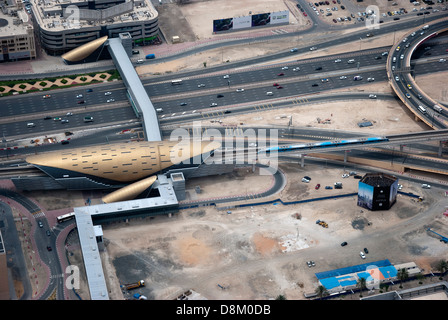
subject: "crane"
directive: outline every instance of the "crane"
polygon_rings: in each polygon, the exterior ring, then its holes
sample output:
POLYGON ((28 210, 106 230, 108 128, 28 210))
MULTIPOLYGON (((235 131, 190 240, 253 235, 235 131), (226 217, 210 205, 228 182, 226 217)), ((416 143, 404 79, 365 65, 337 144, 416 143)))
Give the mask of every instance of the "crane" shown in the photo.
POLYGON ((443 236, 440 234, 432 230, 430 229, 432 228, 428 228, 427 231, 429 231, 439 236, 440 237, 441 237, 440 241, 446 243, 448 243, 448 237, 443 236))

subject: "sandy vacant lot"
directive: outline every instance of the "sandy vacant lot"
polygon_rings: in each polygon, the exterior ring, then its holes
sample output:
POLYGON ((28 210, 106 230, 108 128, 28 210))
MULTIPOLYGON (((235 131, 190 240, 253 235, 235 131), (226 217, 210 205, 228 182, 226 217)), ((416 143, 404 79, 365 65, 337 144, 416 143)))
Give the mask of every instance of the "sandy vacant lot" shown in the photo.
MULTIPOLYGON (((303 294, 313 292, 318 284, 313 273, 340 267, 388 258, 394 263, 414 261, 422 268, 429 270, 432 264, 447 253, 447 247, 440 244, 438 240, 426 234, 425 228, 430 226, 447 230, 447 222, 436 209, 441 200, 439 191, 432 194, 424 193, 428 200, 420 204, 405 196, 399 196, 396 204, 389 211, 371 212, 356 205, 356 197, 322 201, 318 203, 301 204, 286 206, 279 203, 244 208, 220 210, 214 207, 207 207, 184 210, 171 218, 161 217, 146 219, 113 225, 103 226, 108 259, 103 266, 107 274, 116 275, 121 283, 145 279, 147 287, 136 290, 152 299, 173 299, 190 288, 208 299, 271 299, 282 293, 289 299, 304 299, 303 294), (370 252, 366 261, 360 260, 359 251, 367 246, 370 252), (314 222, 318 219, 324 220, 330 225, 325 229, 314 222), (305 263, 310 260, 316 261, 316 267, 308 268, 305 263), (345 240, 350 244, 342 249, 339 244, 345 240), (401 226, 405 223, 409 226, 405 230, 401 226)), ((288 201, 320 197, 326 195, 356 192, 358 179, 340 179, 344 170, 308 165, 304 168, 287 165, 281 167, 288 180, 285 189, 276 196, 288 201), (323 186, 332 184, 337 180, 343 180, 344 190, 325 190, 323 186), (313 178, 310 184, 300 182, 301 177, 306 174, 313 178), (313 187, 319 182, 322 186, 318 191, 313 187)), ((239 181, 229 181, 227 176, 215 177, 213 181, 191 181, 189 188, 199 185, 213 195, 227 195, 234 194, 232 186, 246 185, 255 179, 260 186, 268 186, 271 180, 267 176, 265 181, 249 170, 241 173, 239 181), (230 183, 223 189, 221 182, 230 183)), ((403 181, 404 190, 421 194, 422 190, 414 184, 403 181)), ((113 289, 110 296, 117 300, 130 295, 113 289)))

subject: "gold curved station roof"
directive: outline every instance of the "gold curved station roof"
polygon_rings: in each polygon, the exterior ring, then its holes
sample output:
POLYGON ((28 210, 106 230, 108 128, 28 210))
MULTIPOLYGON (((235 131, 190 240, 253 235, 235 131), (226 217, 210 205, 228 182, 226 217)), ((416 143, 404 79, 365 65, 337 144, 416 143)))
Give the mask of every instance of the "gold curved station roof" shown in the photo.
POLYGON ((156 175, 151 176, 151 177, 140 180, 125 187, 119 189, 110 193, 102 198, 103 203, 109 203, 123 201, 128 200, 132 200, 148 188, 156 181, 157 177, 156 175))
POLYGON ((39 155, 34 155, 27 157, 26 161, 37 166, 43 166, 63 169, 119 182, 133 182, 150 176, 173 165, 216 149, 222 145, 218 142, 209 141, 207 142, 188 142, 183 144, 176 141, 163 141, 159 142, 135 142, 76 148, 62 151, 50 152, 39 155))
POLYGON ((96 39, 78 47, 66 53, 61 56, 64 60, 72 62, 75 62, 80 61, 86 58, 102 45, 105 43, 108 38, 108 36, 103 36, 103 37, 96 39))

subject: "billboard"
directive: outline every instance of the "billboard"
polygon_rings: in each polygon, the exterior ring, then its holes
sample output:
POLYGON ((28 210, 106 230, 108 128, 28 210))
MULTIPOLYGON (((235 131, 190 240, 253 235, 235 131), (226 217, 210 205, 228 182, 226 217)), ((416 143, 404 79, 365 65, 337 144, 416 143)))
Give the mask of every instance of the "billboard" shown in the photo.
POLYGON ((289 12, 287 9, 286 11, 282 11, 276 12, 271 13, 271 20, 270 22, 272 25, 277 24, 288 24, 289 22, 289 12))
POLYGON ((250 28, 252 20, 251 21, 251 16, 244 16, 240 17, 234 17, 233 20, 233 29, 237 30, 238 29, 250 28))
POLYGON ((366 208, 370 210, 372 210, 373 205, 373 201, 374 187, 360 181, 359 180, 358 187, 358 198, 357 205, 366 208))
POLYGON ((261 26, 267 26, 279 24, 289 24, 289 10, 284 11, 275 12, 269 13, 263 13, 246 16, 237 17, 213 20, 213 31, 214 33, 218 32, 238 30, 261 26))
POLYGON ((225 19, 213 20, 213 32, 215 32, 228 31, 233 29, 233 18, 227 18, 225 19))

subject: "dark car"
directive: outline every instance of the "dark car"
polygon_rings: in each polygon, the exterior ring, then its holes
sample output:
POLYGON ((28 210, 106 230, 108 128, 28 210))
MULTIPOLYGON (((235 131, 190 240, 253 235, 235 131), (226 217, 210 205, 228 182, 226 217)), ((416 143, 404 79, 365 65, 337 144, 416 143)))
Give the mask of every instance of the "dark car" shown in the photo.
POLYGON ((65 145, 63 144, 69 144, 69 141, 67 140, 62 140, 64 141, 61 141, 61 144, 65 145))
POLYGON ((52 247, 51 246, 47 246, 47 250, 50 251, 52 251, 52 247))
POLYGON ((316 83, 312 84, 312 87, 317 87, 318 85, 319 84, 316 83))
POLYGON ((84 104, 86 102, 83 100, 81 100, 76 103, 80 104, 84 104))
POLYGON ((228 110, 227 110, 223 113, 228 114, 232 112, 228 110))
POLYGON ((285 74, 283 73, 279 73, 278 76, 283 76, 285 74))
POLYGON ((346 246, 347 245, 347 241, 346 243, 345 241, 341 243, 341 246, 346 246))
POLYGON ((180 106, 185 106, 188 104, 186 102, 182 102, 181 101, 180 106))
POLYGON ((398 17, 396 17, 392 20, 400 20, 400 18, 398 17))
POLYGON ((86 89, 86 92, 93 92, 93 89, 86 89))
POLYGON ((315 70, 318 70, 316 71, 321 70, 322 70, 322 67, 316 67, 315 70))
POLYGON ((46 116, 45 115, 44 120, 48 120, 53 118, 50 116, 46 116))
POLYGON ((369 252, 367 248, 364 248, 364 251, 367 255, 369 252))
POLYGON ((217 97, 218 98, 220 98, 225 97, 221 94, 218 94, 217 97))
POLYGON ((49 230, 47 230, 46 233, 47 236, 50 236, 51 234, 49 230))

